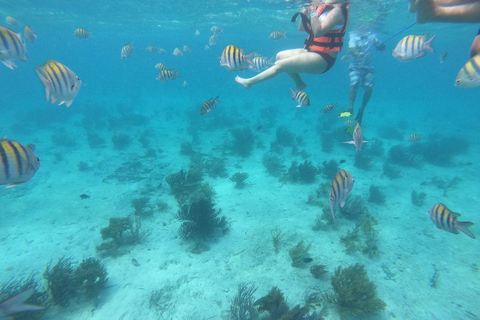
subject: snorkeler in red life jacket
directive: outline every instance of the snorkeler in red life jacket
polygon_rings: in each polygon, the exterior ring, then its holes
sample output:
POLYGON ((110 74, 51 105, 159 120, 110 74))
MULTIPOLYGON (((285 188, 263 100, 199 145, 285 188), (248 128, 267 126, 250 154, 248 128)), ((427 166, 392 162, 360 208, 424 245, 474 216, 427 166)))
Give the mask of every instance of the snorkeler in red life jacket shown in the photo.
MULTIPOLYGON (((312 30, 310 22, 306 16, 302 14, 302 21, 305 31, 309 34, 305 42, 304 48, 310 52, 315 52, 322 56, 328 63, 328 67, 324 72, 328 71, 335 63, 336 58, 332 57, 329 53, 334 52, 338 52, 342 49, 347 26, 348 26, 349 16, 349 7, 347 3, 340 6, 346 22, 342 25, 338 25, 324 35, 319 37, 315 37, 312 30)), ((311 15, 310 19, 318 17, 321 22, 328 12, 333 9, 333 5, 327 4, 329 5, 321 5, 317 6, 311 15)), ((294 21, 298 13, 291 19, 294 21)))
POLYGON ((236 76, 235 81, 247 88, 274 77, 281 73, 285 73, 294 81, 297 90, 302 90, 307 86, 300 76, 301 73, 314 74, 322 74, 329 70, 334 64, 338 53, 341 49, 343 45, 343 39, 348 22, 348 5, 346 0, 320 0, 326 2, 318 6, 310 6, 295 14, 292 18, 292 22, 295 22, 296 17, 300 15, 301 19, 298 30, 302 32, 307 32, 309 35, 303 48, 284 50, 277 53, 276 60, 274 65, 253 77, 249 78, 243 78, 236 76))

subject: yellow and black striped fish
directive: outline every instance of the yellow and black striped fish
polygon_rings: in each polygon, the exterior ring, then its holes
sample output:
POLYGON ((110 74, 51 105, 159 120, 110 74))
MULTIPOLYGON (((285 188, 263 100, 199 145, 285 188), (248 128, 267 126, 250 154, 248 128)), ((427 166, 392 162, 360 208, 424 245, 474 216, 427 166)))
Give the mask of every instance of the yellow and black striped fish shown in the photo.
POLYGON ((269 39, 278 40, 282 38, 286 38, 286 32, 278 31, 274 31, 269 35, 269 39))
POLYGON ((146 52, 149 53, 156 53, 158 52, 158 48, 155 46, 147 46, 146 48, 146 52))
POLYGON ((473 57, 462 67, 457 75, 455 83, 455 87, 462 87, 469 88, 474 87, 480 85, 480 54, 478 54, 473 57))
POLYGON ((87 38, 91 37, 91 32, 89 32, 85 29, 81 28, 77 28, 74 32, 73 34, 76 38, 83 39, 87 39, 87 38))
POLYGON ((458 234, 458 229, 464 233, 468 236, 474 239, 477 237, 467 228, 474 224, 470 222, 461 222, 456 220, 461 214, 453 212, 449 209, 442 203, 435 203, 429 211, 429 215, 431 219, 437 228, 456 234, 458 234))
POLYGON ((211 98, 203 103, 201 107, 201 111, 200 113, 201 115, 205 115, 211 112, 216 106, 216 104, 220 102, 218 99, 219 97, 218 95, 215 99, 211 98))
POLYGON ((302 107, 306 107, 310 106, 310 101, 308 96, 305 92, 298 90, 294 90, 290 88, 290 92, 292 96, 292 100, 294 100, 298 103, 297 108, 302 107))
POLYGON ((326 105, 323 109, 323 114, 329 113, 330 112, 335 109, 335 107, 339 104, 330 104, 326 105))
POLYGON ((253 52, 245 56, 243 50, 233 45, 229 45, 223 50, 220 61, 220 65, 226 68, 227 70, 232 71, 243 70, 248 69, 248 65, 252 65, 251 58, 253 56, 253 52))
POLYGON ((400 40, 395 48, 392 53, 393 57, 402 62, 406 62, 422 57, 426 55, 425 50, 427 50, 433 53, 434 51, 430 45, 437 35, 435 35, 427 41, 428 33, 423 35, 411 35, 407 36, 400 40))
POLYGON ((412 134, 408 136, 408 141, 413 142, 418 141, 423 139, 423 137, 421 135, 417 134, 412 134))
POLYGON ((121 52, 121 59, 126 59, 132 55, 134 49, 133 42, 131 42, 122 47, 121 52))
POLYGON ((343 208, 345 204, 345 201, 352 189, 355 181, 349 172, 345 170, 340 169, 336 174, 332 181, 330 193, 329 200, 333 222, 335 223, 334 207, 338 204, 343 208))
POLYGON ((10 185, 5 188, 15 187, 15 185, 26 182, 32 178, 38 170, 41 164, 38 158, 34 153, 36 145, 32 144, 27 145, 26 147, 15 141, 7 139, 0 139, 0 185, 10 185))
POLYGON ((160 70, 156 78, 158 80, 162 82, 167 82, 175 79, 179 77, 180 77, 179 72, 174 70, 168 69, 162 69, 164 70, 160 70))
POLYGON ((162 63, 158 63, 155 65, 155 69, 160 70, 164 70, 168 68, 162 63))
POLYGON ((68 108, 72 104, 81 87, 82 82, 78 76, 70 69, 64 65, 54 60, 48 60, 42 65, 37 66, 35 71, 45 88, 46 99, 47 101, 51 100, 51 105, 60 102, 59 105, 65 104, 68 108))
POLYGON ((28 55, 25 42, 22 41, 21 33, 17 33, 5 27, 0 26, 0 60, 4 65, 13 70, 16 66, 13 60, 22 60, 26 62, 28 55))
POLYGON ((262 57, 258 56, 260 57, 254 57, 252 60, 252 64, 248 67, 252 70, 256 72, 260 72, 266 69, 270 66, 273 65, 273 57, 272 57, 269 59, 265 58, 267 57, 262 57))
POLYGON ((18 24, 18 20, 11 16, 7 16, 6 19, 6 23, 9 25, 14 26, 18 24))
POLYGON ((31 28, 30 26, 26 25, 24 28, 24 36, 26 40, 30 43, 34 43, 35 39, 36 41, 37 36, 31 28))

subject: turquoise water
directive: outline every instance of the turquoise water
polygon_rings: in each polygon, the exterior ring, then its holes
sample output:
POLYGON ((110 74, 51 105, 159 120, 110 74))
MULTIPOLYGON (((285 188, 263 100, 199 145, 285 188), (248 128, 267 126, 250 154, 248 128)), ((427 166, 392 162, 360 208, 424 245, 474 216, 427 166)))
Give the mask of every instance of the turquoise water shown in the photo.
MULTIPOLYGON (((376 141, 365 145, 361 151, 368 159, 362 162, 352 146, 340 143, 351 139, 337 115, 348 106, 349 80, 348 63, 339 60, 327 74, 303 76, 312 106, 296 109, 289 92, 294 83, 284 74, 246 90, 234 81, 235 76, 249 77, 256 74, 250 70, 229 72, 218 64, 222 51, 229 44, 270 57, 283 50, 301 47, 305 37, 289 19, 305 3, 300 1, 209 1, 78 2, 52 1, 0 1, 0 20, 11 14, 20 24, 9 28, 22 33, 24 25, 30 25, 39 38, 27 46, 29 61, 18 61, 15 71, 0 65, 0 133, 22 144, 36 143, 36 154, 43 163, 36 175, 26 183, 0 191, 2 205, 0 282, 23 281, 33 272, 38 282, 36 290, 49 292, 47 312, 28 314, 34 319, 231 319, 230 307, 241 282, 256 285, 255 300, 265 296, 276 285, 284 294, 289 307, 306 305, 305 295, 333 293, 331 279, 337 267, 346 268, 356 263, 364 265, 380 299, 386 303, 384 310, 364 316, 370 319, 476 319, 480 318, 479 240, 437 230, 427 212, 437 201, 462 214, 458 221, 471 221, 473 234, 479 235, 478 146, 479 88, 454 88, 456 74, 469 58, 470 45, 480 26, 472 24, 419 24, 386 41, 386 51, 373 53, 377 82, 362 124, 365 139, 376 141), (220 229, 202 242, 182 239, 178 195, 166 179, 173 174, 186 175, 190 167, 204 172, 202 181, 214 189, 213 203, 227 219, 230 230, 224 234, 220 229), (66 307, 57 304, 43 275, 49 263, 55 264, 63 257, 71 259, 74 268, 90 256, 99 260, 109 273, 106 285, 92 300, 78 287, 66 307), (84 83, 71 107, 49 105, 34 69, 51 58, 71 68, 84 83), (355 203, 361 214, 351 217, 336 206, 337 224, 331 225, 328 199, 329 185, 333 177, 321 163, 335 160, 355 178, 355 185, 346 203, 355 203), (129 215, 141 223, 142 240, 121 245, 112 255, 96 249, 102 243, 101 230, 108 226, 110 217, 125 218, 129 215), (437 35, 432 45, 436 52, 408 63, 397 62, 390 53, 405 35, 428 33, 437 35), (366 210, 378 223, 370 234, 376 246, 350 251, 342 239, 363 222, 366 210), (294 267, 288 251, 302 239, 312 246, 303 258, 314 259, 294 267), (314 182, 304 181, 288 171, 293 161, 315 167, 314 182), (155 80, 158 61, 180 72, 181 77, 165 84, 155 80), (270 174, 263 162, 265 154, 273 154, 286 166, 277 175, 270 174), (221 102, 209 115, 200 116, 201 103, 218 95, 221 102), (385 203, 369 201, 371 185, 378 186, 385 195, 385 203), (223 28, 216 45, 205 51, 214 24, 223 28), (236 188, 230 177, 237 172, 249 173, 244 188, 236 188), (328 273, 318 280, 311 275, 311 265, 325 265, 328 273), (120 59, 121 47, 133 40, 135 48, 129 59, 120 59), (93 33, 90 39, 76 39, 72 33, 79 26, 93 33), (392 156, 392 147, 402 148, 413 165, 392 156), (411 202, 412 191, 426 194, 425 202, 417 206, 411 202), (232 132, 241 127, 253 137, 236 141, 232 132), (389 177, 384 168, 386 163, 401 171, 398 178, 389 177), (267 38, 275 30, 287 32, 287 38, 276 41, 267 38), (186 45, 192 50, 179 57, 172 55, 173 49, 186 45), (272 231, 281 231, 278 253, 273 248, 272 231), (131 203, 137 199, 146 199, 146 206, 137 213, 131 203), (165 48, 166 54, 146 53, 147 45, 165 48), (321 113, 325 105, 338 102, 338 107, 329 114, 321 113), (425 138, 413 144, 406 140, 413 133, 425 138), (224 174, 214 168, 215 161, 225 163, 224 174), (448 56, 441 65, 438 56, 447 50, 448 56), (252 141, 250 153, 240 152, 252 141), (190 143, 193 151, 189 153, 185 143, 190 143), (352 201, 359 197, 364 204, 352 201)), ((404 1, 356 1, 351 2, 351 21, 348 31, 369 25, 382 41, 415 21, 404 1)), ((330 310, 324 319, 340 319, 338 304, 323 302, 323 308, 330 310)), ((196 188, 188 183, 180 188, 188 199, 196 188)), ((364 92, 360 87, 354 110, 358 110, 364 92)))

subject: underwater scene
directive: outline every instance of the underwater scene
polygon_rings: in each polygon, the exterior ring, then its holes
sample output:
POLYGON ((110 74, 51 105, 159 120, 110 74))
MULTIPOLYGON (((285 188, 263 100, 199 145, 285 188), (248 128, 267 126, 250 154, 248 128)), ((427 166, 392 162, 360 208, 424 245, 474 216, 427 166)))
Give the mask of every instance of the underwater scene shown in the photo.
POLYGON ((479 183, 480 55, 471 55, 471 46, 479 31, 480 23, 416 23, 416 14, 409 12, 409 0, 300 1, 268 0, 59 1, 0 0, 0 224, 0 319, 101 319, 124 320, 155 319, 226 319, 237 320, 273 319, 480 319, 480 194, 479 183))

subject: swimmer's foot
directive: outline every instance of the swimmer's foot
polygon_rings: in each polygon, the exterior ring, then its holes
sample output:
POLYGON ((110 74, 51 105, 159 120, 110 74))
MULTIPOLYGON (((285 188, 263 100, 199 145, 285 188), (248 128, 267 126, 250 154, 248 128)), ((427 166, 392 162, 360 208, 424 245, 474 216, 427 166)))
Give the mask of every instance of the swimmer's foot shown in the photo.
POLYGON ((247 88, 247 89, 251 87, 251 85, 248 80, 249 79, 245 79, 238 76, 236 76, 235 79, 236 82, 241 84, 242 85, 246 88, 247 88))
POLYGON ((298 90, 302 90, 306 88, 307 86, 307 84, 302 81, 298 82, 296 84, 296 89, 298 90))

